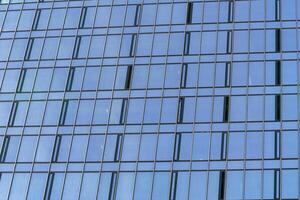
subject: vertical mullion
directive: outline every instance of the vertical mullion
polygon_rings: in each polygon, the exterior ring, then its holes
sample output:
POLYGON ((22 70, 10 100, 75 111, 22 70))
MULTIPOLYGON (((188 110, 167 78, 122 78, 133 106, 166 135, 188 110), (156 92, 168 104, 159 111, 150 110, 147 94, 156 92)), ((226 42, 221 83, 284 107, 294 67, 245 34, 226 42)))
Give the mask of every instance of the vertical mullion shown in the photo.
POLYGON ((75 41, 74 50, 73 48, 73 53, 72 57, 73 59, 78 58, 78 56, 80 48, 81 40, 81 36, 77 36, 75 41))
POLYGON ((222 132, 221 143, 221 151, 220 158, 221 160, 225 160, 227 157, 227 132, 222 132))
POLYGON ((73 81, 75 72, 75 68, 74 67, 70 67, 69 70, 67 81, 66 87, 66 91, 71 91, 72 89, 73 81))
POLYGON ((26 76, 27 70, 28 69, 25 68, 21 69, 21 71, 18 82, 17 87, 17 92, 21 92, 23 88, 24 82, 26 76))
POLYGON ((225 84, 224 82, 225 87, 229 87, 231 84, 231 63, 229 62, 226 63, 225 72, 225 84))
POLYGON ((62 136, 60 135, 56 135, 54 146, 52 154, 52 159, 51 157, 52 162, 57 162, 59 154, 59 150, 61 145, 62 136))
POLYGON ((276 61, 275 64, 275 84, 277 85, 281 85, 281 61, 276 61))
POLYGON ((129 89, 130 89, 131 82, 132 76, 132 67, 133 69, 132 65, 128 65, 127 67, 126 78, 125 83, 125 87, 124 88, 128 90, 129 89))
POLYGON ((227 53, 231 53, 232 51, 232 40, 233 42, 232 38, 233 36, 232 31, 227 31, 227 42, 226 51, 227 53))
POLYGON ((46 189, 44 195, 44 200, 49 200, 51 197, 52 188, 53 186, 55 173, 51 172, 48 174, 48 176, 46 184, 46 189))
POLYGON ((184 97, 180 97, 179 100, 178 104, 177 117, 177 123, 181 123, 183 122, 184 110, 185 99, 184 97))
POLYGON ((137 26, 140 24, 141 10, 141 5, 139 4, 140 5, 136 5, 136 8, 134 21, 134 25, 137 26))
POLYGON ((190 42, 190 35, 191 33, 190 32, 186 32, 185 34, 184 47, 184 55, 188 55, 189 54, 190 42))
POLYGON ((280 175, 280 170, 276 169, 275 171, 274 169, 274 193, 273 195, 274 199, 280 199, 280 188, 281 182, 280 184, 281 180, 280 175))
POLYGON ((137 34, 132 34, 131 41, 130 52, 130 56, 133 57, 134 57, 136 53, 137 41, 137 34))
POLYGON ((184 63, 185 64, 182 64, 181 74, 180 87, 182 88, 186 88, 187 76, 188 68, 188 64, 184 63))
POLYGON ((186 20, 186 24, 191 24, 192 23, 193 9, 193 3, 192 2, 188 2, 187 7, 187 13, 186 20))
POLYGON ((180 160, 180 153, 181 149, 180 148, 181 144, 181 140, 182 134, 180 133, 174 133, 176 134, 175 139, 174 152, 173 156, 174 154, 174 158, 172 158, 176 161, 180 160))
POLYGON ((34 38, 29 38, 27 45, 26 51, 24 56, 24 60, 30 60, 31 54, 32 49, 34 41, 34 38))
POLYGON ((281 97, 280 95, 276 95, 275 98, 275 119, 276 121, 280 121, 281 119, 281 97))
POLYGON ((59 122, 59 125, 64 125, 65 123, 66 116, 69 102, 69 100, 63 100, 62 108, 61 110, 59 122))
POLYGON ((109 196, 108 200, 111 200, 115 199, 116 192, 117 176, 116 172, 112 172, 111 177, 109 189, 109 196))
POLYGON ((11 109, 9 120, 8 122, 8 126, 13 126, 15 121, 17 111, 19 103, 18 101, 14 101, 11 109))
POLYGON ((1 163, 5 161, 6 156, 10 140, 10 136, 5 136, 1 147, 0 157, 0 161, 1 163))
POLYGON ((275 142, 274 147, 274 152, 275 156, 274 154, 275 159, 280 159, 281 157, 281 131, 277 130, 278 131, 275 131, 274 135, 275 139, 274 144, 275 142))
POLYGON ((281 7, 280 0, 276 0, 275 5, 275 20, 278 21, 281 19, 281 7))
POLYGON ((177 186, 178 176, 178 172, 176 171, 174 172, 172 172, 171 177, 170 193, 169 197, 171 200, 175 200, 176 198, 177 186))
POLYGON ((122 102, 120 114, 119 124, 123 124, 126 123, 127 112, 128 108, 128 99, 122 99, 122 102))
POLYGON ((275 29, 275 48, 276 52, 280 52, 281 50, 281 30, 279 29, 275 29))
POLYGON ((229 107, 230 101, 229 96, 225 96, 223 102, 223 122, 228 122, 229 118, 229 107))
POLYGON ((224 200, 225 198, 225 186, 226 176, 225 171, 220 171, 219 178, 219 192, 218 194, 219 198, 217 199, 221 200, 224 200))
POLYGON ((124 140, 122 135, 118 134, 116 140, 115 152, 114 157, 114 161, 116 162, 120 160, 121 158, 120 159, 121 155, 121 151, 123 144, 123 140, 124 140))
POLYGON ((230 0, 228 2, 228 22, 232 22, 233 20, 233 16, 234 6, 233 8, 234 4, 234 1, 230 0))
POLYGON ((87 12, 87 7, 83 7, 81 11, 81 16, 80 17, 79 24, 78 28, 84 28, 86 18, 87 12))
POLYGON ((37 9, 35 14, 34 19, 32 26, 32 30, 37 30, 38 25, 41 13, 41 9, 37 9))

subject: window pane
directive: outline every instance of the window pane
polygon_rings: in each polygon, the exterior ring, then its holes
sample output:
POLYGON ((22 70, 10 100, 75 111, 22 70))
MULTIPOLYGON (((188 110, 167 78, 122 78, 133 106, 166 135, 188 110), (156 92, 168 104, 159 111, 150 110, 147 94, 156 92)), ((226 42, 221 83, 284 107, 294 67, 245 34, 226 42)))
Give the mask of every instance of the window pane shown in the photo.
POLYGON ((170 185, 170 173, 168 172, 155 172, 153 187, 152 196, 153 199, 165 199, 163 200, 169 199, 170 185))
POLYGON ((125 135, 123 143, 122 156, 122 161, 133 161, 137 160, 137 157, 139 145, 139 135, 125 135))
POLYGON ((64 28, 77 28, 78 26, 81 14, 81 9, 79 8, 69 8, 67 11, 67 13, 65 21, 64 28))
POLYGON ((87 151, 87 155, 86 160, 90 162, 95 161, 101 161, 102 159, 104 147, 104 136, 100 135, 91 135, 89 139, 89 142, 87 151))
POLYGON ((129 104, 129 106, 127 116, 127 123, 132 124, 138 124, 142 122, 143 121, 144 103, 144 99, 130 99, 129 104))
POLYGON ((198 133, 194 135, 194 141, 193 148, 192 159, 195 160, 207 160, 209 155, 209 141, 210 137, 208 133, 198 133))
POLYGON ((231 159, 242 159, 244 156, 244 142, 245 144, 244 133, 242 132, 230 132, 229 136, 228 153, 228 158, 231 159))
POLYGON ((85 173, 83 174, 81 190, 80 194, 80 198, 81 200, 92 199, 96 199, 97 194, 99 177, 99 173, 85 173))
POLYGON ((141 142, 139 152, 139 160, 144 161, 150 161, 154 160, 155 156, 155 152, 157 140, 157 136, 153 134, 143 134, 141 140, 141 142))
POLYGON ((12 49, 10 55, 10 60, 22 60, 24 59, 24 55, 26 51, 28 41, 26 40, 28 39, 15 39, 13 43, 12 49))
POLYGON ((83 162, 85 159, 86 151, 87 147, 88 137, 86 136, 73 136, 72 145, 70 152, 70 156, 69 161, 72 162, 83 162))
POLYGON ((47 173, 33 173, 31 177, 31 179, 28 194, 27 199, 43 199, 44 195, 44 191, 46 186, 47 178, 47 173))
POLYGON ((136 178, 135 191, 134 198, 135 200, 146 199, 151 199, 151 195, 152 183, 153 176, 152 172, 137 172, 136 178))
POLYGON ((23 136, 22 141, 20 147, 18 158, 18 162, 32 162, 33 160, 34 155, 37 143, 37 136, 23 136))
POLYGON ((9 199, 13 200, 26 199, 26 190, 27 188, 30 175, 29 173, 16 173, 14 176, 12 186, 11 185, 10 197, 9 199))
POLYGON ((248 199, 260 199, 261 195, 261 191, 262 185, 261 181, 262 179, 261 175, 261 171, 258 171, 255 170, 251 171, 246 171, 245 180, 245 198, 248 199))
POLYGON ((93 120, 93 124, 106 124, 108 121, 110 105, 110 101, 108 100, 97 100, 96 103, 94 113, 93 120))
POLYGON ((1 176, 0 183, 0 192, 2 197, 4 198, 8 197, 9 192, 12 178, 13 174, 11 173, 1 173, 0 176, 1 176))
POLYGON ((226 192, 226 198, 229 199, 242 199, 243 197, 243 171, 228 171, 227 174, 226 179, 227 177, 226 192))
POLYGON ((64 189, 62 197, 62 199, 68 200, 69 199, 78 199, 79 191, 80 191, 81 175, 80 173, 67 173, 65 180, 64 189))
POLYGON ((282 198, 287 199, 296 199, 298 198, 299 190, 299 174, 298 170, 282 170, 282 198))
POLYGON ((188 199, 193 200, 204 199, 206 198, 207 180, 207 176, 206 172, 191 172, 190 187, 189 196, 190 198, 188 199))
POLYGON ((133 196, 134 181, 135 179, 134 173, 119 173, 118 183, 117 190, 116 199, 119 200, 132 200, 133 196))
POLYGON ((11 108, 12 103, 10 102, 0 102, 0 126, 6 126, 8 122, 11 108))
POLYGON ((18 70, 7 70, 6 72, 2 83, 1 92, 12 92, 16 91, 16 88, 18 83, 20 71, 18 70))
POLYGON ((54 136, 40 136, 39 143, 38 143, 36 155, 35 160, 37 162, 49 162, 51 161, 54 144, 55 138, 54 136))
POLYGON ((280 134, 282 134, 281 138, 282 140, 282 157, 285 158, 297 158, 299 154, 298 153, 298 137, 299 137, 297 132, 295 131, 284 131, 280 134))
POLYGON ((96 101, 92 100, 81 100, 79 104, 79 106, 77 115, 76 124, 79 125, 87 125, 91 123, 92 115, 93 114, 94 102, 96 101))
POLYGON ((156 159, 159 160, 171 160, 173 159, 174 143, 174 135, 170 134, 160 134, 158 139, 158 143, 156 159))
POLYGON ((162 123, 175 123, 177 119, 177 112, 178 100, 174 98, 164 98, 162 103, 161 120, 162 123))

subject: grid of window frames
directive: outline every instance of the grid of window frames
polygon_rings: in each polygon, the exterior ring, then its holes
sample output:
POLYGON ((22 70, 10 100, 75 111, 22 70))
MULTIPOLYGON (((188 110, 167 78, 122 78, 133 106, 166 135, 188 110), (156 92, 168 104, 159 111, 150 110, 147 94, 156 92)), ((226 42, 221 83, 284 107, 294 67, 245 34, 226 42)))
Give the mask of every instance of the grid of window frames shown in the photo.
POLYGON ((0 0, 0 199, 77 199, 140 200, 144 199, 163 200, 205 199, 210 200, 239 200, 278 199, 295 200, 300 198, 300 138, 299 134, 300 126, 300 70, 299 66, 300 36, 298 25, 300 18, 300 0, 159 0, 74 0, 70 1, 56 0, 0 0))

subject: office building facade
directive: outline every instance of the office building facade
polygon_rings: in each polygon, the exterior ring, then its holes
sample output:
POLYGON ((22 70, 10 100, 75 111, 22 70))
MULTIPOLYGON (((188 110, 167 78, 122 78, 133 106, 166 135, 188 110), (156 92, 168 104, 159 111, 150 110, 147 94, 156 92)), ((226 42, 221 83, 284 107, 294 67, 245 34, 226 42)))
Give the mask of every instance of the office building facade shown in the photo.
POLYGON ((26 0, 1 0, 0 13, 0 199, 47 199, 149 200, 203 200, 278 199, 295 200, 300 198, 299 182, 300 128, 300 70, 299 66, 300 32, 298 28, 300 17, 300 0, 294 0, 131 0, 86 0, 82 1, 26 0))

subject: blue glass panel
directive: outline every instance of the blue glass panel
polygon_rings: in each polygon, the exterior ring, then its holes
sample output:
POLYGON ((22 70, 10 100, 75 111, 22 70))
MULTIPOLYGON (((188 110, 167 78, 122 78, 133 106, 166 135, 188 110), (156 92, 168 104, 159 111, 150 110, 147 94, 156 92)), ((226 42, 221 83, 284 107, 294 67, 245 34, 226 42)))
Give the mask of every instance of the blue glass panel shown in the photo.
POLYGON ((61 198, 62 190, 63 185, 65 176, 63 173, 55 173, 54 176, 53 182, 53 186, 51 191, 50 200, 60 199, 61 198))
POLYGON ((83 175, 82 182, 82 186, 80 194, 80 198, 81 200, 92 199, 96 199, 98 187, 99 175, 99 173, 84 173, 83 175))
POLYGON ((207 184, 207 173, 205 172, 191 172, 190 185, 189 195, 189 199, 192 200, 204 199, 206 198, 207 184))
POLYGON ((20 144, 20 149, 18 157, 18 162, 32 162, 33 160, 34 155, 37 143, 37 136, 23 136, 22 139, 21 146, 20 144))
POLYGON ((93 124, 106 124, 108 121, 109 114, 110 102, 109 100, 97 100, 96 103, 94 113, 93 120, 93 124))
POLYGON ((77 115, 76 124, 81 125, 87 125, 91 123, 91 121, 93 113, 94 105, 95 101, 93 100, 81 100, 79 104, 79 106, 77 115))
POLYGON ((282 195, 281 195, 283 199, 296 199, 300 196, 298 196, 299 192, 299 170, 282 170, 282 195))
POLYGON ((195 134, 194 137, 193 150, 192 155, 192 159, 195 160, 207 160, 209 155, 209 141, 210 137, 208 133, 202 133, 198 134, 195 134))
POLYGON ((226 192, 226 199, 243 199, 243 182, 244 184, 243 177, 243 171, 228 171, 227 174, 226 179, 227 177, 226 192))
POLYGON ((70 150, 70 154, 69 161, 72 162, 83 162, 85 159, 86 151, 87 147, 88 137, 86 136, 73 136, 72 145, 70 150))
POLYGON ((13 200, 26 199, 26 193, 29 180, 30 174, 28 173, 16 173, 14 176, 11 188, 10 193, 9 199, 13 200))
MULTIPOLYGON (((243 158, 244 146, 244 133, 231 132, 230 134, 229 141, 228 151, 228 155, 230 159, 235 159, 239 158, 239 159, 243 158)), ((249 136, 250 138, 252 137, 250 136, 249 136)), ((250 145, 249 143, 248 145, 250 145)), ((259 148, 258 146, 257 148, 259 148)), ((258 149, 257 150, 258 152, 258 149)))
POLYGON ((161 118, 161 122, 164 123, 172 123, 176 122, 177 118, 177 111, 178 103, 178 99, 174 98, 164 98, 162 103, 161 118))
POLYGON ((45 105, 46 102, 42 101, 32 101, 30 104, 29 109, 27 115, 26 125, 40 125, 42 122, 43 117, 44 113, 45 105))
POLYGON ((47 173, 33 173, 31 177, 30 186, 29 186, 27 199, 43 199, 44 197, 44 191, 46 186, 47 178, 47 173))
POLYGON ((20 17, 18 25, 18 30, 29 30, 31 29, 35 14, 36 13, 32 10, 23 10, 20 17))
POLYGON ((156 24, 158 25, 165 24, 169 24, 171 19, 171 16, 172 8, 171 4, 158 4, 156 20, 156 24))
POLYGON ((245 178, 245 198, 248 199, 260 199, 261 197, 262 184, 261 179, 262 181, 261 172, 262 171, 258 171, 254 170, 255 171, 246 171, 245 178))
POLYGON ((45 111, 45 115, 43 121, 44 119, 43 124, 46 125, 57 125, 58 123, 61 111, 61 106, 62 102, 60 101, 48 101, 45 111))
POLYGON ((64 188, 63 192, 62 199, 68 200, 69 199, 78 199, 80 190, 81 180, 81 173, 67 173, 66 177, 65 178, 64 188))
POLYGON ((116 200, 132 200, 133 198, 133 191, 135 178, 134 173, 119 173, 118 182, 116 197, 116 200))
POLYGON ((101 161, 103 156, 104 145, 104 141, 105 137, 102 135, 91 135, 89 139, 89 142, 87 151, 87 155, 86 159, 88 162, 95 161, 101 161))
POLYGON ((0 183, 0 191, 1 195, 3 198, 3 200, 8 197, 9 192, 11 184, 11 182, 13 175, 12 173, 1 173, 0 176, 1 176, 0 183))
POLYGON ((173 158, 174 144, 174 140, 175 136, 172 134, 160 134, 158 140, 157 152, 156 159, 159 160, 172 160, 173 158))
POLYGON ((14 92, 16 89, 18 83, 20 71, 18 70, 7 70, 6 72, 2 83, 1 92, 14 92))
POLYGON ((76 28, 78 27, 81 14, 81 8, 70 8, 67 10, 67 14, 65 20, 64 28, 76 28))
POLYGON ((130 99, 129 104, 129 106, 127 116, 127 123, 138 124, 142 122, 143 121, 144 105, 145 102, 144 99, 130 99))
POLYGON ((152 172, 137 172, 136 179, 135 190, 134 194, 134 198, 135 200, 146 199, 151 199, 151 194, 152 184, 153 176, 152 172))
POLYGON ((150 161, 154 160, 155 156, 155 152, 157 141, 157 135, 151 134, 143 134, 141 137, 141 142, 139 152, 139 160, 144 161, 150 161))
POLYGON ((53 136, 40 136, 39 141, 36 152, 35 161, 38 162, 50 162, 51 160, 54 145, 55 137, 53 136))
POLYGON ((158 199, 165 200, 169 199, 170 185, 170 175, 172 175, 168 172, 155 172, 153 187, 152 194, 152 198, 154 199, 158 199))
POLYGON ((244 151, 245 137, 243 132, 230 132, 229 136, 228 149, 228 158, 231 159, 242 159, 244 156, 244 151))

